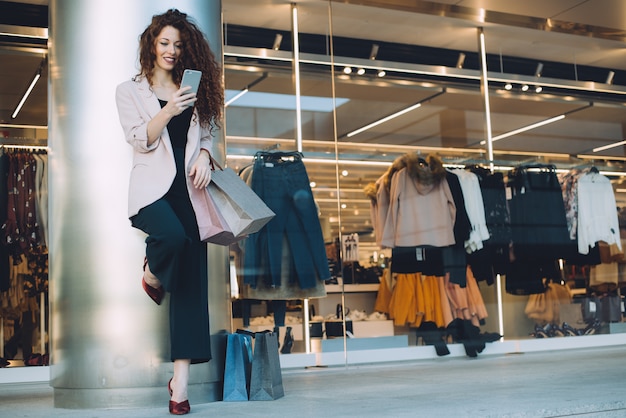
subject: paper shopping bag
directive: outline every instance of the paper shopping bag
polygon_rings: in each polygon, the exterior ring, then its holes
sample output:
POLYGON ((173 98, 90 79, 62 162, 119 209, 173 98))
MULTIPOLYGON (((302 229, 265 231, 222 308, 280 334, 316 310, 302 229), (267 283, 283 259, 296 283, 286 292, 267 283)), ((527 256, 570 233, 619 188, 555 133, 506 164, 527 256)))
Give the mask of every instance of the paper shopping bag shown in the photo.
POLYGON ((251 336, 238 333, 228 334, 227 340, 225 364, 224 376, 223 401, 229 402, 236 401, 248 401, 248 396, 251 370, 252 354, 252 340, 251 336))
POLYGON ((211 181, 207 189, 217 209, 225 221, 233 235, 237 237, 244 237, 250 234, 257 232, 275 216, 259 196, 230 168, 212 170, 211 181))
POLYGON ((254 355, 252 365, 249 400, 254 401, 274 400, 283 397, 284 393, 278 347, 278 337, 276 333, 269 332, 255 333, 254 355))
POLYGON ((227 223, 221 215, 215 205, 213 200, 209 194, 207 189, 199 190, 192 187, 192 193, 195 193, 194 200, 197 204, 193 206, 196 212, 196 218, 198 225, 199 233, 201 241, 227 246, 240 239, 233 234, 227 223))

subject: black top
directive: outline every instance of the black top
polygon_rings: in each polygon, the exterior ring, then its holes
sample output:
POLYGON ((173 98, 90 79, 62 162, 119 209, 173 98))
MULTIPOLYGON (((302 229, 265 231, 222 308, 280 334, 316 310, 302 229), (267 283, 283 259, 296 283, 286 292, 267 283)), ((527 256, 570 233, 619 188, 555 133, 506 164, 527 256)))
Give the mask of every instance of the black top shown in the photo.
MULTIPOLYGON (((180 114, 171 119, 167 126, 173 148, 184 148, 187 141, 187 134, 193 114, 193 107, 189 107, 180 114)), ((165 106, 168 101, 159 100, 161 107, 165 106)))

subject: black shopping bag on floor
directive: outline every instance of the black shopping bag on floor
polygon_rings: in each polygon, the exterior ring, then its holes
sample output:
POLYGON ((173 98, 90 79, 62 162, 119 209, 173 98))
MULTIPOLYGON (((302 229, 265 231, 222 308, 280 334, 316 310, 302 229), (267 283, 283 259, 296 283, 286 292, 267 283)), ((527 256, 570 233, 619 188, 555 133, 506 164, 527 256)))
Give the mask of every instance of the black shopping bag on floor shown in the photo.
POLYGON ((228 334, 226 350, 223 395, 223 401, 248 401, 248 395, 251 372, 252 352, 252 336, 239 333, 228 334))
POLYGON ((283 397, 284 393, 278 347, 278 338, 276 333, 269 332, 255 333, 254 354, 252 364, 249 399, 254 401, 273 400, 283 397))

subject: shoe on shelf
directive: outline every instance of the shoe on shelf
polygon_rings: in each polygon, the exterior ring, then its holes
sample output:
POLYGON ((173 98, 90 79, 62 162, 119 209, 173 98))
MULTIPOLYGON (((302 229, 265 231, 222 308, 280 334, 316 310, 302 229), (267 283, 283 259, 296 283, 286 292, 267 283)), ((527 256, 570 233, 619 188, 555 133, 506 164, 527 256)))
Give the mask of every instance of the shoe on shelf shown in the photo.
POLYGON ((601 322, 597 319, 596 319, 591 323, 582 331, 583 335, 593 335, 600 331, 601 326, 601 322))
POLYGON ((27 366, 42 366, 43 364, 43 359, 41 354, 37 353, 33 353, 27 357, 24 361, 24 365, 27 366))
POLYGON ((551 330, 552 336, 559 337, 563 337, 566 335, 565 331, 555 324, 551 324, 551 330))
POLYGON ((562 328, 566 336, 577 336, 581 335, 580 331, 579 330, 574 328, 566 322, 565 321, 562 325, 562 328))
POLYGON ((536 338, 548 338, 550 337, 548 329, 545 327, 543 327, 539 325, 535 325, 534 331, 531 335, 535 337, 536 338))
POLYGON ((292 332, 292 327, 287 326, 289 327, 286 327, 286 331, 283 344, 280 350, 281 355, 282 354, 290 354, 293 346, 294 340, 292 332))

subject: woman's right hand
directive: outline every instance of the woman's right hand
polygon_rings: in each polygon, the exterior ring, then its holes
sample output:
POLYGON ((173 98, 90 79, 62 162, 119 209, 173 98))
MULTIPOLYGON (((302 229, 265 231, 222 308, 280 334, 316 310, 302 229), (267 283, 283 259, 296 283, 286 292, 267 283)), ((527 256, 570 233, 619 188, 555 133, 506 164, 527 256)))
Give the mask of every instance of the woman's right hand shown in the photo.
POLYGON ((148 122, 147 131, 147 145, 150 146, 159 138, 169 122, 172 118, 180 114, 186 109, 191 106, 193 106, 197 99, 195 93, 187 91, 192 87, 186 86, 173 92, 170 98, 166 104, 156 116, 148 122))
POLYGON ((193 107, 197 99, 196 94, 188 91, 192 88, 190 86, 186 86, 179 89, 173 93, 170 99, 164 107, 164 108, 172 117, 180 114, 189 107, 193 107))

